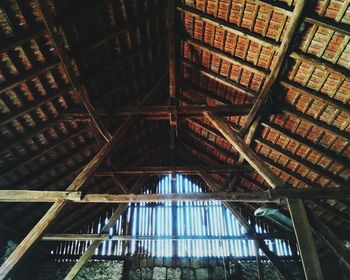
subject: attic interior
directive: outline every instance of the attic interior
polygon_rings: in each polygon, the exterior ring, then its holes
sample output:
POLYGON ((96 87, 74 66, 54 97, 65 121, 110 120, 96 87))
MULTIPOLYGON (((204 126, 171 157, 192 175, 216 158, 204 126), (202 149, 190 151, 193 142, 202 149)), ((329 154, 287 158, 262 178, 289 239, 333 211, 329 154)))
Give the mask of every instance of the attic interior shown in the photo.
POLYGON ((344 0, 92 0, 0 0, 0 279, 260 279, 350 279, 350 0, 344 0))

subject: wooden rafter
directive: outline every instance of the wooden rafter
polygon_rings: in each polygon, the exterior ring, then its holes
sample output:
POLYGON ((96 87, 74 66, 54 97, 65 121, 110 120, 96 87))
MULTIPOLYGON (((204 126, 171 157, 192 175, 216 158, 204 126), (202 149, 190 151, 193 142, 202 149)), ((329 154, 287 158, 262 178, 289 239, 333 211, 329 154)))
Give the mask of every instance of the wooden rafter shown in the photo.
POLYGON ((135 175, 148 174, 159 175, 172 173, 173 172, 185 174, 198 174, 198 172, 217 173, 244 172, 252 170, 249 166, 235 167, 231 167, 223 165, 213 166, 212 165, 208 166, 203 165, 201 166, 161 166, 145 167, 141 166, 135 167, 124 167, 120 168, 116 167, 109 170, 101 170, 96 172, 95 176, 110 176, 113 174, 135 175))

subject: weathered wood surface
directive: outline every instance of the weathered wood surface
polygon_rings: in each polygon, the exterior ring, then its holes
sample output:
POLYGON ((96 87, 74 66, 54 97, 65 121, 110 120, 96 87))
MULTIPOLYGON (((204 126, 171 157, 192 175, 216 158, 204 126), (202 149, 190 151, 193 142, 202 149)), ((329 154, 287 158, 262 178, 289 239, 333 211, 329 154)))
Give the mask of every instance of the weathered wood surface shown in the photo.
MULTIPOLYGON (((233 202, 247 202, 262 203, 269 202, 280 203, 282 200, 290 198, 299 198, 307 200, 336 199, 350 199, 350 189, 300 189, 286 188, 284 189, 275 189, 266 191, 246 192, 224 192, 218 191, 206 193, 179 193, 161 194, 157 193, 153 194, 99 194, 93 193, 84 194, 79 191, 45 191, 23 190, 0 190, 0 202, 48 202, 69 201, 77 203, 122 203, 157 202, 197 201, 206 201, 211 200, 233 202)), ((221 190, 220 185, 215 188, 221 190)))

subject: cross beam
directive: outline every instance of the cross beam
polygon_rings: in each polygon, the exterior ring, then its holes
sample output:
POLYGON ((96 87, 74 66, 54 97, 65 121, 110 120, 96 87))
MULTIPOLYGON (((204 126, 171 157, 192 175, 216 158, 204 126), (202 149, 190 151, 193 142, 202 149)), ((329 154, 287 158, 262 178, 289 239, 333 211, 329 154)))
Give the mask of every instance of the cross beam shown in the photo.
POLYGON ((103 194, 93 193, 85 194, 80 191, 47 191, 25 190, 0 190, 0 202, 55 202, 63 200, 79 203, 120 203, 161 202, 197 201, 209 201, 211 200, 233 202, 244 202, 265 203, 272 202, 279 203, 282 199, 299 198, 307 200, 336 199, 350 199, 350 189, 305 189, 283 188, 257 192, 225 192, 199 193, 186 193, 180 194, 176 193, 166 194, 103 194))

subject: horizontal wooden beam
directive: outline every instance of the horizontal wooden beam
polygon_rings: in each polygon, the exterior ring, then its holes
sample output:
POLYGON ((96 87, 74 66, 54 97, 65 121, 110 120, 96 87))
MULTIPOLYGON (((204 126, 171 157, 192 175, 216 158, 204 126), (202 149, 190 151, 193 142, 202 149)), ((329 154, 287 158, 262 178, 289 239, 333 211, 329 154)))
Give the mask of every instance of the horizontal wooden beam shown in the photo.
POLYGON ((157 175, 162 174, 178 173, 185 174, 198 174, 198 172, 217 173, 245 172, 252 170, 252 168, 248 166, 240 167, 233 167, 221 165, 222 166, 167 166, 145 167, 130 167, 116 168, 112 170, 103 170, 95 172, 95 176, 110 176, 113 174, 123 174, 132 175, 149 174, 153 174, 157 175))
POLYGON ((270 189, 266 191, 248 192, 220 192, 198 193, 187 193, 145 194, 101 194, 97 193, 91 194, 85 194, 80 191, 48 191, 26 190, 0 190, 0 202, 45 202, 68 201, 79 203, 135 203, 146 202, 151 203, 189 201, 212 201, 239 202, 244 202, 261 203, 270 202, 279 203, 281 200, 291 198, 301 198, 307 200, 336 199, 346 199, 350 198, 350 189, 321 188, 313 189, 282 188, 280 189, 270 189))
MULTIPOLYGON (((103 109, 97 109, 96 114, 100 117, 115 119, 117 117, 127 117, 131 115, 136 115, 150 117, 155 117, 155 119, 164 118, 169 118, 169 114, 176 114, 182 117, 196 117, 200 116, 203 117, 203 112, 210 112, 215 113, 219 115, 230 116, 235 116, 244 115, 248 114, 251 107, 251 104, 228 104, 211 106, 209 105, 199 105, 194 105, 165 106, 151 106, 131 107, 127 107, 119 108, 114 111, 107 111, 103 109)), ((76 118, 81 120, 88 119, 88 115, 84 112, 80 110, 73 110, 62 114, 65 118, 76 118)), ((262 111, 267 112, 279 112, 270 106, 265 106, 262 111)))
MULTIPOLYGON (((227 240, 250 240, 254 239, 252 235, 248 234, 245 234, 241 236, 184 236, 141 236, 139 235, 135 236, 127 235, 119 235, 99 234, 79 234, 70 233, 66 234, 47 234, 43 236, 42 241, 83 241, 92 240, 90 241, 98 240, 102 241, 106 240, 117 241, 136 241, 153 240, 155 241, 166 240, 180 241, 185 240, 227 240)), ((293 239, 293 235, 284 233, 260 233, 262 234, 257 234, 260 238, 265 240, 270 239, 293 239)))

